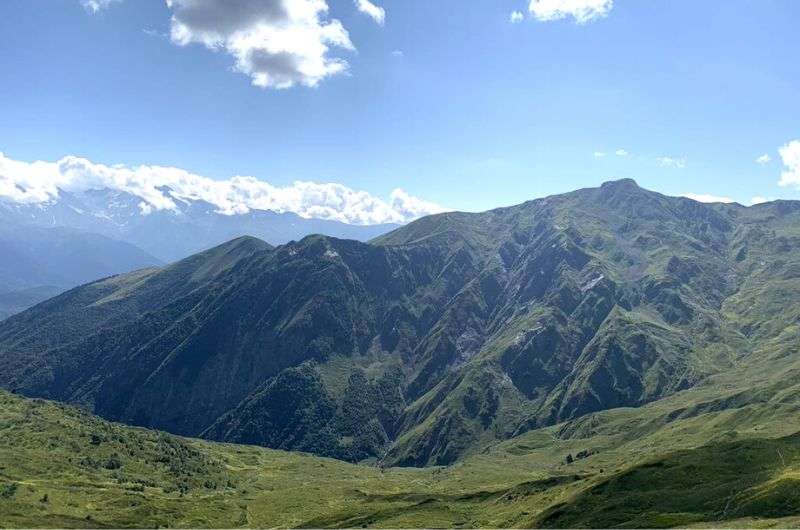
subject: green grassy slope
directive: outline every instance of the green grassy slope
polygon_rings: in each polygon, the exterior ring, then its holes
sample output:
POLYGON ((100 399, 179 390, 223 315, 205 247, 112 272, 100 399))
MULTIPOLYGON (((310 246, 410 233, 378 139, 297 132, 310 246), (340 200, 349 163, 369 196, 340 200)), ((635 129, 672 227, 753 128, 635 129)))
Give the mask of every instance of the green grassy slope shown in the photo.
POLYGON ((680 451, 633 467, 591 486, 566 503, 556 505, 537 517, 534 524, 546 527, 613 527, 644 528, 667 527, 705 521, 723 521, 731 518, 754 517, 779 518, 797 515, 800 503, 800 435, 774 440, 751 440, 721 443, 697 449, 680 451))
POLYGON ((671 442, 676 433, 662 434, 665 442, 640 453, 617 447, 612 430, 579 437, 565 432, 582 426, 566 425, 529 433, 447 468, 408 469, 402 468, 379 469, 296 453, 202 441, 106 422, 72 407, 0 393, 0 527, 460 527, 586 526, 659 527, 701 524, 792 527, 799 523, 800 436, 781 436, 777 423, 766 422, 772 430, 757 434, 763 438, 727 439, 681 449, 671 442))

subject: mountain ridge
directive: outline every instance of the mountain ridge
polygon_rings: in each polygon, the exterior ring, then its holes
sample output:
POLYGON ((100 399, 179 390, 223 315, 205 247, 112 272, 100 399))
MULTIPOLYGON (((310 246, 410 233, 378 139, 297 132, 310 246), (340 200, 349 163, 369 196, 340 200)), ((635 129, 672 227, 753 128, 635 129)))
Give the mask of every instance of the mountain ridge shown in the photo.
POLYGON ((0 252, 4 258, 0 264, 0 319, 9 316, 68 289, 101 278, 142 268, 160 265, 164 263, 132 244, 112 239, 101 235, 63 227, 43 228, 4 222, 0 227, 0 252))
POLYGON ((798 204, 780 203, 748 208, 738 205, 708 205, 650 192, 627 180, 476 214, 450 213, 426 217, 365 244, 315 235, 280 246, 250 249, 206 275, 192 276, 210 258, 197 256, 161 270, 120 277, 81 288, 0 324, 1 385, 24 393, 81 403, 107 418, 184 434, 305 451, 356 461, 368 459, 409 466, 452 463, 488 444, 603 410, 641 406, 705 384, 709 378, 755 360, 755 340, 774 340, 786 331, 776 324, 792 317, 787 301, 800 298, 791 281, 797 276, 798 204), (84 322, 55 349, 50 345, 80 308, 103 326, 84 322), (44 322, 33 337, 33 322, 44 322))

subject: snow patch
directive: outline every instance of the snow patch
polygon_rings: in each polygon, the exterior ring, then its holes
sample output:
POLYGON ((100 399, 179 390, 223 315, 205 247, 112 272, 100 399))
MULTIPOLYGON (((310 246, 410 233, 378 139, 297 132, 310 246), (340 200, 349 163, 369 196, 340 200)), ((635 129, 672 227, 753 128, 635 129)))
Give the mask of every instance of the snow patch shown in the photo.
POLYGON ((581 288, 581 291, 585 293, 586 292, 592 289, 601 281, 606 277, 602 274, 601 274, 596 278, 592 280, 591 280, 581 288))

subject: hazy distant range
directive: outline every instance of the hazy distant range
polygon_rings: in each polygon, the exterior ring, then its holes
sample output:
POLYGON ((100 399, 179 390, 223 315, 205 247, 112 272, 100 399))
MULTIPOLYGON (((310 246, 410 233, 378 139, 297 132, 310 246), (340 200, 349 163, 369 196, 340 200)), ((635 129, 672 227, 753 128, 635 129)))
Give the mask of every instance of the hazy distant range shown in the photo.
POLYGON ((141 197, 112 189, 102 189, 76 193, 60 192, 58 199, 45 203, 27 204, 0 198, 0 296, 0 319, 5 318, 69 288, 111 275, 172 262, 240 236, 253 236, 275 245, 297 240, 314 233, 341 238, 367 241, 400 226, 395 224, 352 225, 336 221, 304 218, 294 213, 253 210, 243 214, 227 215, 218 212, 216 206, 205 201, 181 199, 176 210, 157 210, 144 215, 140 209, 141 197))

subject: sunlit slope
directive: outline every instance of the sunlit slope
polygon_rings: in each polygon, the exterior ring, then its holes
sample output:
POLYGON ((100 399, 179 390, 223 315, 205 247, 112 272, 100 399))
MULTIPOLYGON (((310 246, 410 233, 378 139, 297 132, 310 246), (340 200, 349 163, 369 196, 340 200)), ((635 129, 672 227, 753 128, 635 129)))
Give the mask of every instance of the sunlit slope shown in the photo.
POLYGON ((0 391, 0 526, 13 527, 383 527, 674 526, 719 522, 767 526, 771 517, 783 527, 796 525, 800 511, 797 482, 800 476, 800 440, 782 413, 753 410, 745 421, 731 413, 710 412, 701 418, 683 418, 654 431, 648 423, 658 421, 656 413, 629 409, 587 425, 579 422, 532 432, 447 468, 408 469, 398 468, 380 469, 295 453, 201 441, 110 423, 65 405, 21 398, 0 391), (708 443, 696 445, 711 429, 729 428, 708 443))
MULTIPOLYGON (((409 466, 448 465, 481 452, 487 445, 603 411, 641 407, 704 391, 710 401, 727 399, 726 381, 736 384, 755 376, 781 384, 781 360, 797 359, 800 310, 800 203, 783 201, 755 206, 713 205, 653 193, 625 180, 482 213, 449 213, 423 218, 367 244, 318 236, 274 248, 250 237, 236 240, 168 267, 113 278, 76 289, 0 324, 0 386, 28 395, 82 404, 104 418, 190 436, 306 452, 352 461, 409 466)), ((740 401, 759 398, 743 392, 740 401)))

